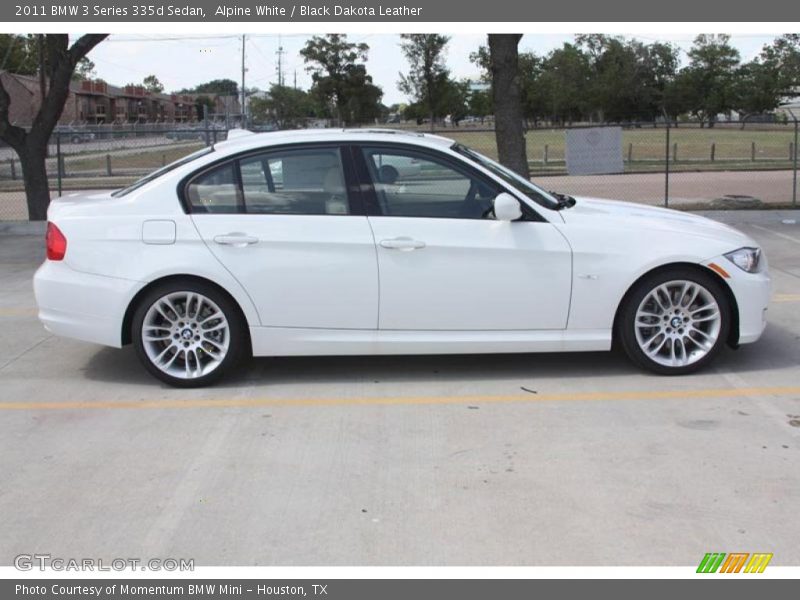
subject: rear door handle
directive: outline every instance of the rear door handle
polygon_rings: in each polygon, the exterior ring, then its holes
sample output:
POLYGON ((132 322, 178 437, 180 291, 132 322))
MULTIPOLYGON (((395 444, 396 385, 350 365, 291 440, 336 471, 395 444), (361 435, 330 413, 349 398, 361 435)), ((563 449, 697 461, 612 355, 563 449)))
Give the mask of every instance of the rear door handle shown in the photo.
POLYGON ((250 236, 240 233, 230 233, 228 234, 218 235, 213 238, 214 242, 218 244, 239 247, 244 247, 250 245, 255 244, 260 240, 256 237, 250 236))
POLYGON ((425 248, 425 242, 412 239, 408 237, 397 237, 399 238, 388 239, 380 241, 380 245, 385 248, 403 251, 413 251, 413 250, 425 248))

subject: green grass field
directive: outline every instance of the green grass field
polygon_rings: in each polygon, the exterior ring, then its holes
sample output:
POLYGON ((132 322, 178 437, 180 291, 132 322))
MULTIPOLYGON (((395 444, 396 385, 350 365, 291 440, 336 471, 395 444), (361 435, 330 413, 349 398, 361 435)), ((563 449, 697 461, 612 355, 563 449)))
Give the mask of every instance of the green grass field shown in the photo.
MULTIPOLYGON (((752 162, 754 143, 755 147, 755 161, 764 160, 788 161, 790 156, 790 145, 793 141, 793 131, 790 127, 773 130, 744 130, 729 128, 700 129, 679 127, 670 130, 670 159, 679 162, 711 162, 711 148, 715 146, 715 161, 752 162)), ((665 129, 623 129, 623 156, 627 162, 629 152, 632 162, 643 161, 664 161, 666 147, 665 129)), ((543 162, 546 145, 549 162, 564 161, 565 141, 564 129, 538 129, 529 131, 526 135, 528 157, 531 162, 543 162)), ((440 134, 451 138, 496 159, 496 146, 493 132, 451 129, 440 134)))
POLYGON ((106 154, 110 155, 111 168, 126 169, 133 169, 154 170, 179 159, 201 148, 205 145, 199 142, 188 144, 184 143, 173 146, 162 146, 135 151, 127 150, 123 153, 111 151, 107 153, 92 153, 87 156, 65 156, 65 167, 68 177, 70 172, 77 173, 84 171, 104 170, 108 167, 106 154))

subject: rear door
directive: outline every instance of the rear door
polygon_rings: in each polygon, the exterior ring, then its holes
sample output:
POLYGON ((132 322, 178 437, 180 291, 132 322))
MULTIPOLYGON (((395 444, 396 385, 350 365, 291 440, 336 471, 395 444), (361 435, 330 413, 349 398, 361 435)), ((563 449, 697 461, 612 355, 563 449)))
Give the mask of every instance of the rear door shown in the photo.
POLYGON ((203 239, 214 255, 240 282, 255 302, 263 326, 284 327, 351 329, 376 329, 378 314, 378 278, 374 240, 358 196, 358 187, 351 172, 348 148, 331 145, 293 146, 252 153, 210 168, 188 181, 183 188, 184 200, 203 239))

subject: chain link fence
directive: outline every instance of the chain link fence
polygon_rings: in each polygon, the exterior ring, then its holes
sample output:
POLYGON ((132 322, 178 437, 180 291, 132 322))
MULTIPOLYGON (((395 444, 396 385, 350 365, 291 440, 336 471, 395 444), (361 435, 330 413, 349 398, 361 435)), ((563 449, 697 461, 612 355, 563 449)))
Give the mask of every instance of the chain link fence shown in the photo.
MULTIPOLYGON (((798 122, 791 120, 787 123, 717 123, 712 128, 695 123, 627 123, 622 126, 622 173, 600 175, 570 175, 566 157, 566 127, 533 127, 526 131, 527 153, 532 179, 546 189, 573 195, 617 199, 682 209, 719 208, 797 207, 798 122)), ((222 126, 178 127, 159 124, 143 124, 136 127, 105 126, 60 128, 52 135, 47 165, 52 196, 75 191, 106 190, 121 187, 154 170, 202 147, 227 138, 227 128, 222 126)), ((20 164, 12 148, 0 146, 0 220, 26 220, 28 216, 20 164)), ((496 137, 490 121, 476 122, 434 129, 433 133, 451 138, 493 158, 497 157, 496 137)), ((394 123, 383 127, 430 132, 429 128, 394 123)))
MULTIPOLYGON (((51 136, 46 163, 51 194, 53 198, 64 193, 115 189, 129 184, 139 178, 204 146, 223 140, 227 137, 227 129, 216 127, 198 127, 168 128, 154 124, 125 129, 117 126, 73 127, 57 129, 51 136)), ((7 146, 0 146, 0 220, 27 220, 28 214, 21 166, 15 151, 7 146)))
MULTIPOLYGON (((600 175, 570 175, 566 158, 566 133, 569 127, 537 127, 526 130, 527 156, 532 180, 546 189, 574 195, 616 199, 677 208, 754 208, 765 205, 787 207, 797 205, 798 122, 755 124, 718 123, 711 127, 693 123, 632 123, 621 125, 580 125, 574 127, 622 127, 622 173, 600 175)), ((495 130, 472 126, 437 128, 434 133, 451 138, 493 158, 497 158, 495 130)), ((421 131, 430 130, 412 127, 421 131)))

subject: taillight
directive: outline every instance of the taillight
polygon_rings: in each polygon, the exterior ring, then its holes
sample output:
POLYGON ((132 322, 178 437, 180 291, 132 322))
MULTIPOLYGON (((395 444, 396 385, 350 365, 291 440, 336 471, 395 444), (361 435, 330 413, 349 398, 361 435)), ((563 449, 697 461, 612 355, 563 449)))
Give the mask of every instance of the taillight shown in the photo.
POLYGON ((47 259, 55 261, 63 260, 67 247, 67 242, 66 238, 56 225, 48 221, 46 233, 46 253, 47 259))

